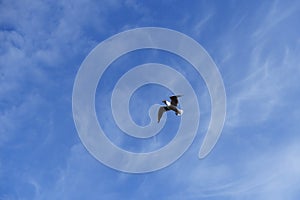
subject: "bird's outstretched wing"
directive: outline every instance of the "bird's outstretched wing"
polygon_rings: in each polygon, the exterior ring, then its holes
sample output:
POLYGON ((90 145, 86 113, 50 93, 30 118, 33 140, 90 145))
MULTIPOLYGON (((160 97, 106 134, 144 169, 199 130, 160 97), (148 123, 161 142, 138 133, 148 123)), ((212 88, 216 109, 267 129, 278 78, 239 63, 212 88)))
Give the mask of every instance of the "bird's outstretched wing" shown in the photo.
POLYGON ((166 113, 166 110, 164 106, 161 106, 158 111, 158 123, 159 123, 162 116, 165 111, 166 113))
POLYGON ((171 101, 171 105, 177 106, 178 104, 178 97, 184 96, 182 95, 175 95, 170 97, 171 101))

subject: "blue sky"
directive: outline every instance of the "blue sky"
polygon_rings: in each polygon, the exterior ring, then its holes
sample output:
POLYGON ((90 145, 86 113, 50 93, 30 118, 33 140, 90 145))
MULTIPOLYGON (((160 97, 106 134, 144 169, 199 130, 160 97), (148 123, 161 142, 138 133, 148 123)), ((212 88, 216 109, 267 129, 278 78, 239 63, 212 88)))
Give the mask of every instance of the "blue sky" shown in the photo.
MULTIPOLYGON (((300 141, 299 130, 300 112, 299 107, 300 91, 298 82, 300 74, 299 62, 300 48, 300 2, 295 0, 259 1, 150 1, 120 0, 85 1, 81 0, 69 1, 14 1, 2 0, 0 4, 0 200, 25 199, 198 199, 300 199, 300 141), (139 141, 123 134, 114 123, 110 109, 110 97, 113 86, 124 71, 129 70, 132 66, 149 62, 158 62, 170 65, 188 77, 197 93, 201 115, 198 133, 193 143, 181 158, 168 167, 155 172, 143 174, 132 174, 122 173, 105 166, 90 155, 79 139, 72 116, 72 90, 77 71, 86 56, 100 42, 117 33, 134 28, 148 26, 155 26, 173 29, 192 37, 204 47, 216 63, 223 78, 227 96, 227 116, 222 134, 216 146, 206 158, 199 160, 197 155, 210 119, 210 100, 205 84, 201 78, 197 78, 192 68, 185 62, 165 52, 146 50, 135 52, 119 59, 106 71, 98 86, 96 96, 96 106, 99 123, 112 134, 108 136, 114 143, 130 150, 139 152, 158 148, 163 146, 174 137, 171 130, 169 135, 163 131, 155 138, 139 141), (118 65, 126 66, 121 69, 118 65)), ((132 117, 137 124, 144 125, 148 123, 148 107, 172 93, 157 85, 149 85, 141 88, 133 95, 130 106, 132 117), (145 104, 141 101, 150 93, 152 97, 145 104), (134 105, 140 105, 137 110, 134 105)), ((179 119, 169 112, 168 117, 169 122, 175 122, 179 119)))

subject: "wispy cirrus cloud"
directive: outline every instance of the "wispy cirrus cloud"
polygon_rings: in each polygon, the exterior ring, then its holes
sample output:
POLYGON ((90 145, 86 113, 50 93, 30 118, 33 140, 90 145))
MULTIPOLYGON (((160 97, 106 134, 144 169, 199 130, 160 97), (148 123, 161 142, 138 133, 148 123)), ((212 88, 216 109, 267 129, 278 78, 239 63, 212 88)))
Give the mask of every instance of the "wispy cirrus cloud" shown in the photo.
MULTIPOLYGON (((296 20, 294 14, 295 14, 300 11, 299 6, 299 2, 295 1, 285 2, 280 1, 276 0, 278 1, 274 1, 270 4, 269 2, 262 7, 260 11, 260 12, 265 13, 258 26, 257 28, 258 29, 253 32, 252 36, 257 39, 264 39, 265 37, 272 29, 279 28, 280 23, 284 23, 288 20, 296 20)), ((294 31, 292 30, 285 30, 288 31, 294 31)), ((296 26, 295 29, 297 28, 296 26)))
POLYGON ((24 198, 37 199, 46 198, 40 191, 44 192, 47 184, 52 183, 56 167, 61 165, 56 159, 68 156, 62 152, 69 147, 65 139, 63 141, 64 145, 60 146, 58 137, 65 137, 69 134, 73 124, 71 120, 64 125, 62 121, 70 119, 71 98, 73 75, 83 58, 87 53, 106 32, 102 21, 108 14, 110 9, 114 10, 120 6, 113 1, 108 1, 96 6, 90 2, 77 1, 69 2, 48 2, 44 1, 34 2, 25 1, 16 3, 17 2, 1 1, 0 6, 0 122, 0 140, 1 156, 0 163, 1 167, 0 198, 24 198), (18 174, 22 179, 14 178, 11 174, 18 174), (56 150, 60 152, 58 156, 50 157, 54 155, 56 150), (90 30, 96 35, 88 34, 90 30), (20 185, 21 190, 15 186, 20 185), (87 22, 91 20, 91 25, 87 22))
MULTIPOLYGON (((295 38, 292 30, 287 30, 287 34, 292 36, 288 39, 277 38, 273 33, 271 37, 265 33, 271 34, 278 25, 283 22, 295 23, 294 14, 299 7, 290 4, 282 9, 276 0, 267 11, 265 15, 260 15, 262 22, 252 25, 253 29, 247 42, 244 43, 243 53, 248 53, 248 55, 243 57, 243 62, 236 57, 239 53, 234 43, 231 47, 225 46, 224 49, 231 49, 232 52, 224 64, 227 66, 234 65, 237 72, 232 72, 232 74, 241 74, 235 83, 229 83, 227 89, 228 93, 229 104, 227 125, 234 126, 245 125, 247 124, 252 125, 259 122, 263 122, 270 119, 275 112, 279 112, 286 100, 285 94, 293 91, 292 86, 295 75, 300 73, 296 66, 297 64, 296 56, 299 51, 295 42, 295 38), (242 63, 238 67, 236 63, 242 63), (271 22, 274 17, 276 20, 271 22), (280 12, 282 10, 285 12, 280 12)), ((259 11, 266 10, 261 8, 259 11)))
POLYGON ((193 167, 184 166, 185 171, 181 166, 176 168, 176 164, 170 169, 174 174, 164 178, 167 183, 168 177, 172 177, 171 188, 173 184, 181 189, 167 193, 167 199, 181 198, 194 199, 210 198, 213 199, 227 198, 232 199, 264 199, 268 198, 281 199, 285 197, 294 198, 298 195, 299 187, 300 167, 300 163, 297 157, 299 150, 299 143, 288 141, 277 149, 271 148, 267 151, 262 152, 255 154, 240 162, 239 158, 236 158, 235 164, 227 161, 205 160, 200 163, 190 163, 193 167))
POLYGON ((0 198, 55 199, 59 198, 72 199, 105 199, 136 198, 143 197, 147 199, 167 198, 172 199, 218 199, 222 198, 233 199, 297 199, 299 180, 298 140, 297 135, 299 118, 298 99, 299 60, 298 14, 299 2, 293 1, 255 2, 240 4, 234 1, 228 6, 228 2, 215 4, 205 2, 201 4, 180 3, 172 1, 163 2, 164 6, 157 4, 129 1, 124 2, 116 1, 61 1, 56 3, 43 1, 36 2, 26 1, 18 2, 0 1, 0 99, 0 118, 2 142, 0 168, 0 198), (72 123, 70 107, 70 98, 74 76, 79 65, 91 49, 102 40, 122 30, 141 26, 162 26, 181 31, 204 43, 206 48, 219 65, 227 89, 228 107, 226 127, 221 139, 210 156, 203 160, 198 160, 197 156, 199 140, 195 141, 191 148, 179 161, 167 168, 156 173, 144 174, 138 176, 115 172, 93 159, 80 143, 72 123), (239 140, 251 141, 241 148, 233 145, 239 140), (234 151, 236 159, 227 159, 234 151), (246 126, 242 133, 238 133, 239 128, 246 126), (258 134, 265 140, 254 138, 258 134), (10 177, 17 172, 20 177, 10 177), (254 133, 248 130, 250 128, 256 128, 254 133), (15 189, 18 184, 22 190, 15 189), (215 10, 206 8, 220 8, 215 10))

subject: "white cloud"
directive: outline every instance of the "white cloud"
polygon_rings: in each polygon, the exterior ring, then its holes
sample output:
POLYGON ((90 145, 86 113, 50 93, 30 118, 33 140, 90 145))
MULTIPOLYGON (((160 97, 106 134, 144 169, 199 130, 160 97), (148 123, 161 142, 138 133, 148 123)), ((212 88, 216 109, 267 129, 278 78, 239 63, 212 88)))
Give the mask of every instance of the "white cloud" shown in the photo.
MULTIPOLYGON (((86 54, 95 43, 94 38, 89 38, 89 34, 83 33, 86 29, 95 28, 96 32, 100 33, 104 33, 103 21, 107 13, 112 9, 118 8, 119 4, 115 1, 106 1, 97 6, 93 3, 88 3, 84 1, 79 1, 52 3, 42 1, 34 2, 30 2, 24 1, 16 3, 12 3, 8 1, 2 1, 0 8, 0 22, 1 26, 0 33, 0 41, 1 45, 0 50, 0 73, 1 119, 3 122, 1 133, 2 136, 10 134, 16 122, 15 119, 20 113, 19 108, 28 104, 26 99, 30 98, 33 93, 37 94, 46 88, 50 88, 55 82, 57 78, 52 76, 54 71, 47 71, 48 67, 53 67, 57 70, 63 67, 70 67, 75 68, 78 64, 78 57, 86 54)), ((27 109, 32 109, 38 105, 29 104, 27 109)))

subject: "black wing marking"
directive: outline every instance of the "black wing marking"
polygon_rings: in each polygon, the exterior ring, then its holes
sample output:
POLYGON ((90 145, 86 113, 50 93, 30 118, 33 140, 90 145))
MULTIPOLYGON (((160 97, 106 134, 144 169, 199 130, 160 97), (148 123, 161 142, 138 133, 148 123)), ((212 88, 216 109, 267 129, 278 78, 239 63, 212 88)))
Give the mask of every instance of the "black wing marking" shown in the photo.
POLYGON ((183 95, 175 95, 170 97, 171 101, 171 105, 177 106, 178 104, 178 97, 181 97, 183 95))

